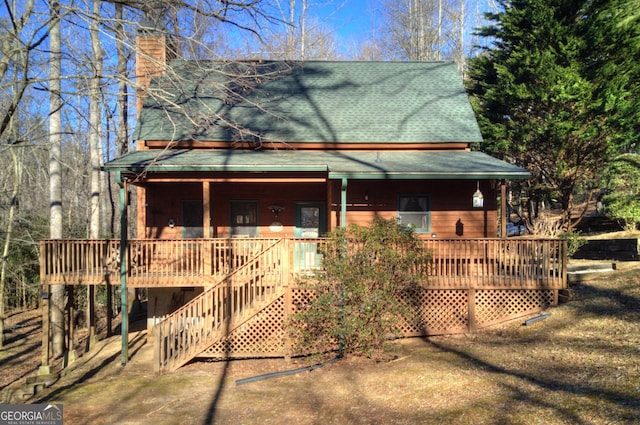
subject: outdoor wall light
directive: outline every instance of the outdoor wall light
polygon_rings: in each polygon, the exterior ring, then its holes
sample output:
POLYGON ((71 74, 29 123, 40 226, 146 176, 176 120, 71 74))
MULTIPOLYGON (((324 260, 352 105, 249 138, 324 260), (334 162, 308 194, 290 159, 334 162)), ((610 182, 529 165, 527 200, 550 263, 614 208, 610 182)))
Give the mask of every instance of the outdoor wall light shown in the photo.
POLYGON ((272 204, 268 206, 268 209, 274 214, 276 219, 278 218, 279 213, 280 213, 285 210, 285 207, 277 204, 272 204))
POLYGON ((169 229, 170 228, 174 228, 175 226, 175 222, 173 218, 170 218, 168 222, 169 229))
POLYGON ((472 204, 474 208, 482 208, 484 203, 484 200, 483 195, 479 188, 479 180, 477 183, 477 190, 474 192, 472 200, 472 204))

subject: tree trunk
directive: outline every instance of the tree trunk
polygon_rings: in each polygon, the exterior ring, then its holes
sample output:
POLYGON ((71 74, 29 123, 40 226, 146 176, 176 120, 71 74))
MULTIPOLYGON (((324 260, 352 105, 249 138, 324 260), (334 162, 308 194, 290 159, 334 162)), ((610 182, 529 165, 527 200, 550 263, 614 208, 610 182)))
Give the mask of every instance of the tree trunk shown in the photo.
MULTIPOLYGON (((52 1, 50 8, 51 18, 51 26, 49 35, 50 43, 50 113, 49 124, 50 156, 49 167, 50 189, 50 238, 55 239, 61 239, 63 223, 62 208, 62 192, 61 177, 62 173, 61 160, 61 109, 62 105, 61 90, 61 56, 60 15, 60 4, 52 1)), ((64 308, 65 289, 64 285, 51 285, 51 305, 52 347, 54 357, 59 357, 63 355, 65 350, 65 331, 64 308)))
POLYGON ((14 171, 14 181, 11 196, 5 236, 4 245, 2 253, 0 273, 0 347, 3 347, 4 337, 4 318, 5 314, 4 297, 4 291, 6 279, 6 274, 7 260, 12 239, 14 221, 21 178, 21 173, 22 169, 14 146, 10 146, 9 149, 12 159, 14 171))
MULTIPOLYGON (((91 187, 90 202, 90 226, 89 239, 100 239, 101 221, 101 175, 100 168, 102 164, 101 133, 101 112, 100 108, 101 92, 102 56, 101 45, 99 35, 100 0, 93 0, 92 17, 90 28, 92 51, 92 61, 94 73, 90 81, 90 131, 89 142, 91 169, 90 182, 91 187)), ((91 348, 96 335, 95 316, 95 285, 87 285, 87 324, 88 330, 87 349, 91 348)))

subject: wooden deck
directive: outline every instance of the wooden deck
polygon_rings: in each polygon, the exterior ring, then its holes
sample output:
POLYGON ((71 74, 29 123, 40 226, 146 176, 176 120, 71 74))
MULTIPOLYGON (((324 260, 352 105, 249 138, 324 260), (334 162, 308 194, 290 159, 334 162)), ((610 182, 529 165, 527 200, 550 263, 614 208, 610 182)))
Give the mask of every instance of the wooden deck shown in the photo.
MULTIPOLYGON (((321 266, 324 239, 278 239, 255 238, 249 239, 128 240, 125 252, 126 285, 132 287, 156 287, 209 286, 219 283, 232 273, 254 274, 277 273, 282 279, 315 273, 321 266), (250 261, 254 262, 252 267, 243 267, 250 261), (262 268, 273 268, 277 264, 277 271, 262 268)), ((538 288, 560 289, 566 287, 566 246, 563 240, 551 239, 425 239, 425 246, 433 255, 429 266, 429 280, 422 285, 431 289, 496 288, 538 288)), ((42 284, 93 285, 121 283, 119 240, 42 240, 40 244, 40 276, 42 284)))
MULTIPOLYGON (((309 276, 321 270, 325 241, 321 239, 189 239, 185 240, 131 240, 126 245, 124 271, 127 285, 131 287, 207 286, 204 291, 155 325, 153 331, 155 370, 163 371, 176 369, 195 357, 278 357, 292 355, 290 346, 283 332, 289 316, 308 302, 309 294, 295 285, 295 278, 309 276)), ((438 239, 424 241, 425 247, 431 254, 427 277, 404 302, 410 305, 414 318, 398 322, 398 331, 405 336, 448 334, 473 331, 482 327, 534 313, 558 302, 558 291, 567 285, 567 265, 566 242, 553 239, 438 239)), ((42 284, 66 284, 70 285, 120 283, 119 241, 113 240, 45 240, 40 243, 42 284)))

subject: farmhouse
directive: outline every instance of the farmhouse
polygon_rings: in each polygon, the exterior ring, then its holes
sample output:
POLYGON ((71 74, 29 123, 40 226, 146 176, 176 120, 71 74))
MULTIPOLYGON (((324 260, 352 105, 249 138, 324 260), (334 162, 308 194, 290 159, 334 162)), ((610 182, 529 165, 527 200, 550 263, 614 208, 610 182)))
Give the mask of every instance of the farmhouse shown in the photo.
POLYGON ((148 295, 148 328, 155 345, 157 370, 176 368, 198 355, 215 357, 288 356, 282 323, 305 298, 295 287, 296 278, 311 276, 322 267, 323 234, 351 223, 366 225, 376 216, 398 219, 401 224, 413 227, 434 254, 430 280, 424 283, 415 322, 402 325, 406 336, 460 332, 530 313, 557 302, 557 291, 566 285, 565 245, 559 240, 507 239, 505 218, 506 180, 529 178, 528 171, 472 149, 483 140, 454 62, 213 61, 166 60, 172 56, 164 35, 151 31, 140 32, 137 64, 139 115, 135 131, 136 149, 108 163, 104 169, 115 174, 121 186, 122 224, 127 229, 128 196, 135 187, 136 235, 123 234, 122 241, 42 241, 42 282, 49 284, 118 284, 125 288, 146 288, 148 295))

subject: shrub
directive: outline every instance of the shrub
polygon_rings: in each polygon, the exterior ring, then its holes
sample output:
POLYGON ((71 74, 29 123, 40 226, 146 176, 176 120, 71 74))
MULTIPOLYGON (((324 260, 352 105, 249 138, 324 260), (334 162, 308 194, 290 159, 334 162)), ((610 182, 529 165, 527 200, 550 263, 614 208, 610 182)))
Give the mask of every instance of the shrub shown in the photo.
POLYGON ((640 220, 640 155, 636 154, 624 154, 614 159, 604 173, 605 177, 603 183, 605 194, 602 199, 604 204, 605 212, 608 216, 621 222, 627 230, 635 231, 640 220))
POLYGON ((567 240, 567 254, 570 258, 577 252, 579 248, 587 243, 587 239, 581 236, 579 232, 567 232, 559 235, 559 238, 567 240))
POLYGON ((300 351, 318 353, 332 351, 338 346, 341 354, 361 354, 371 357, 382 352, 386 339, 397 332, 399 320, 410 315, 410 308, 403 298, 414 292, 419 280, 425 278, 429 256, 423 247, 423 243, 416 237, 412 229, 401 226, 396 220, 387 220, 377 217, 369 227, 351 225, 346 229, 339 229, 330 234, 323 262, 323 272, 313 281, 308 281, 299 285, 311 293, 309 303, 293 316, 289 327, 294 343, 300 351))

